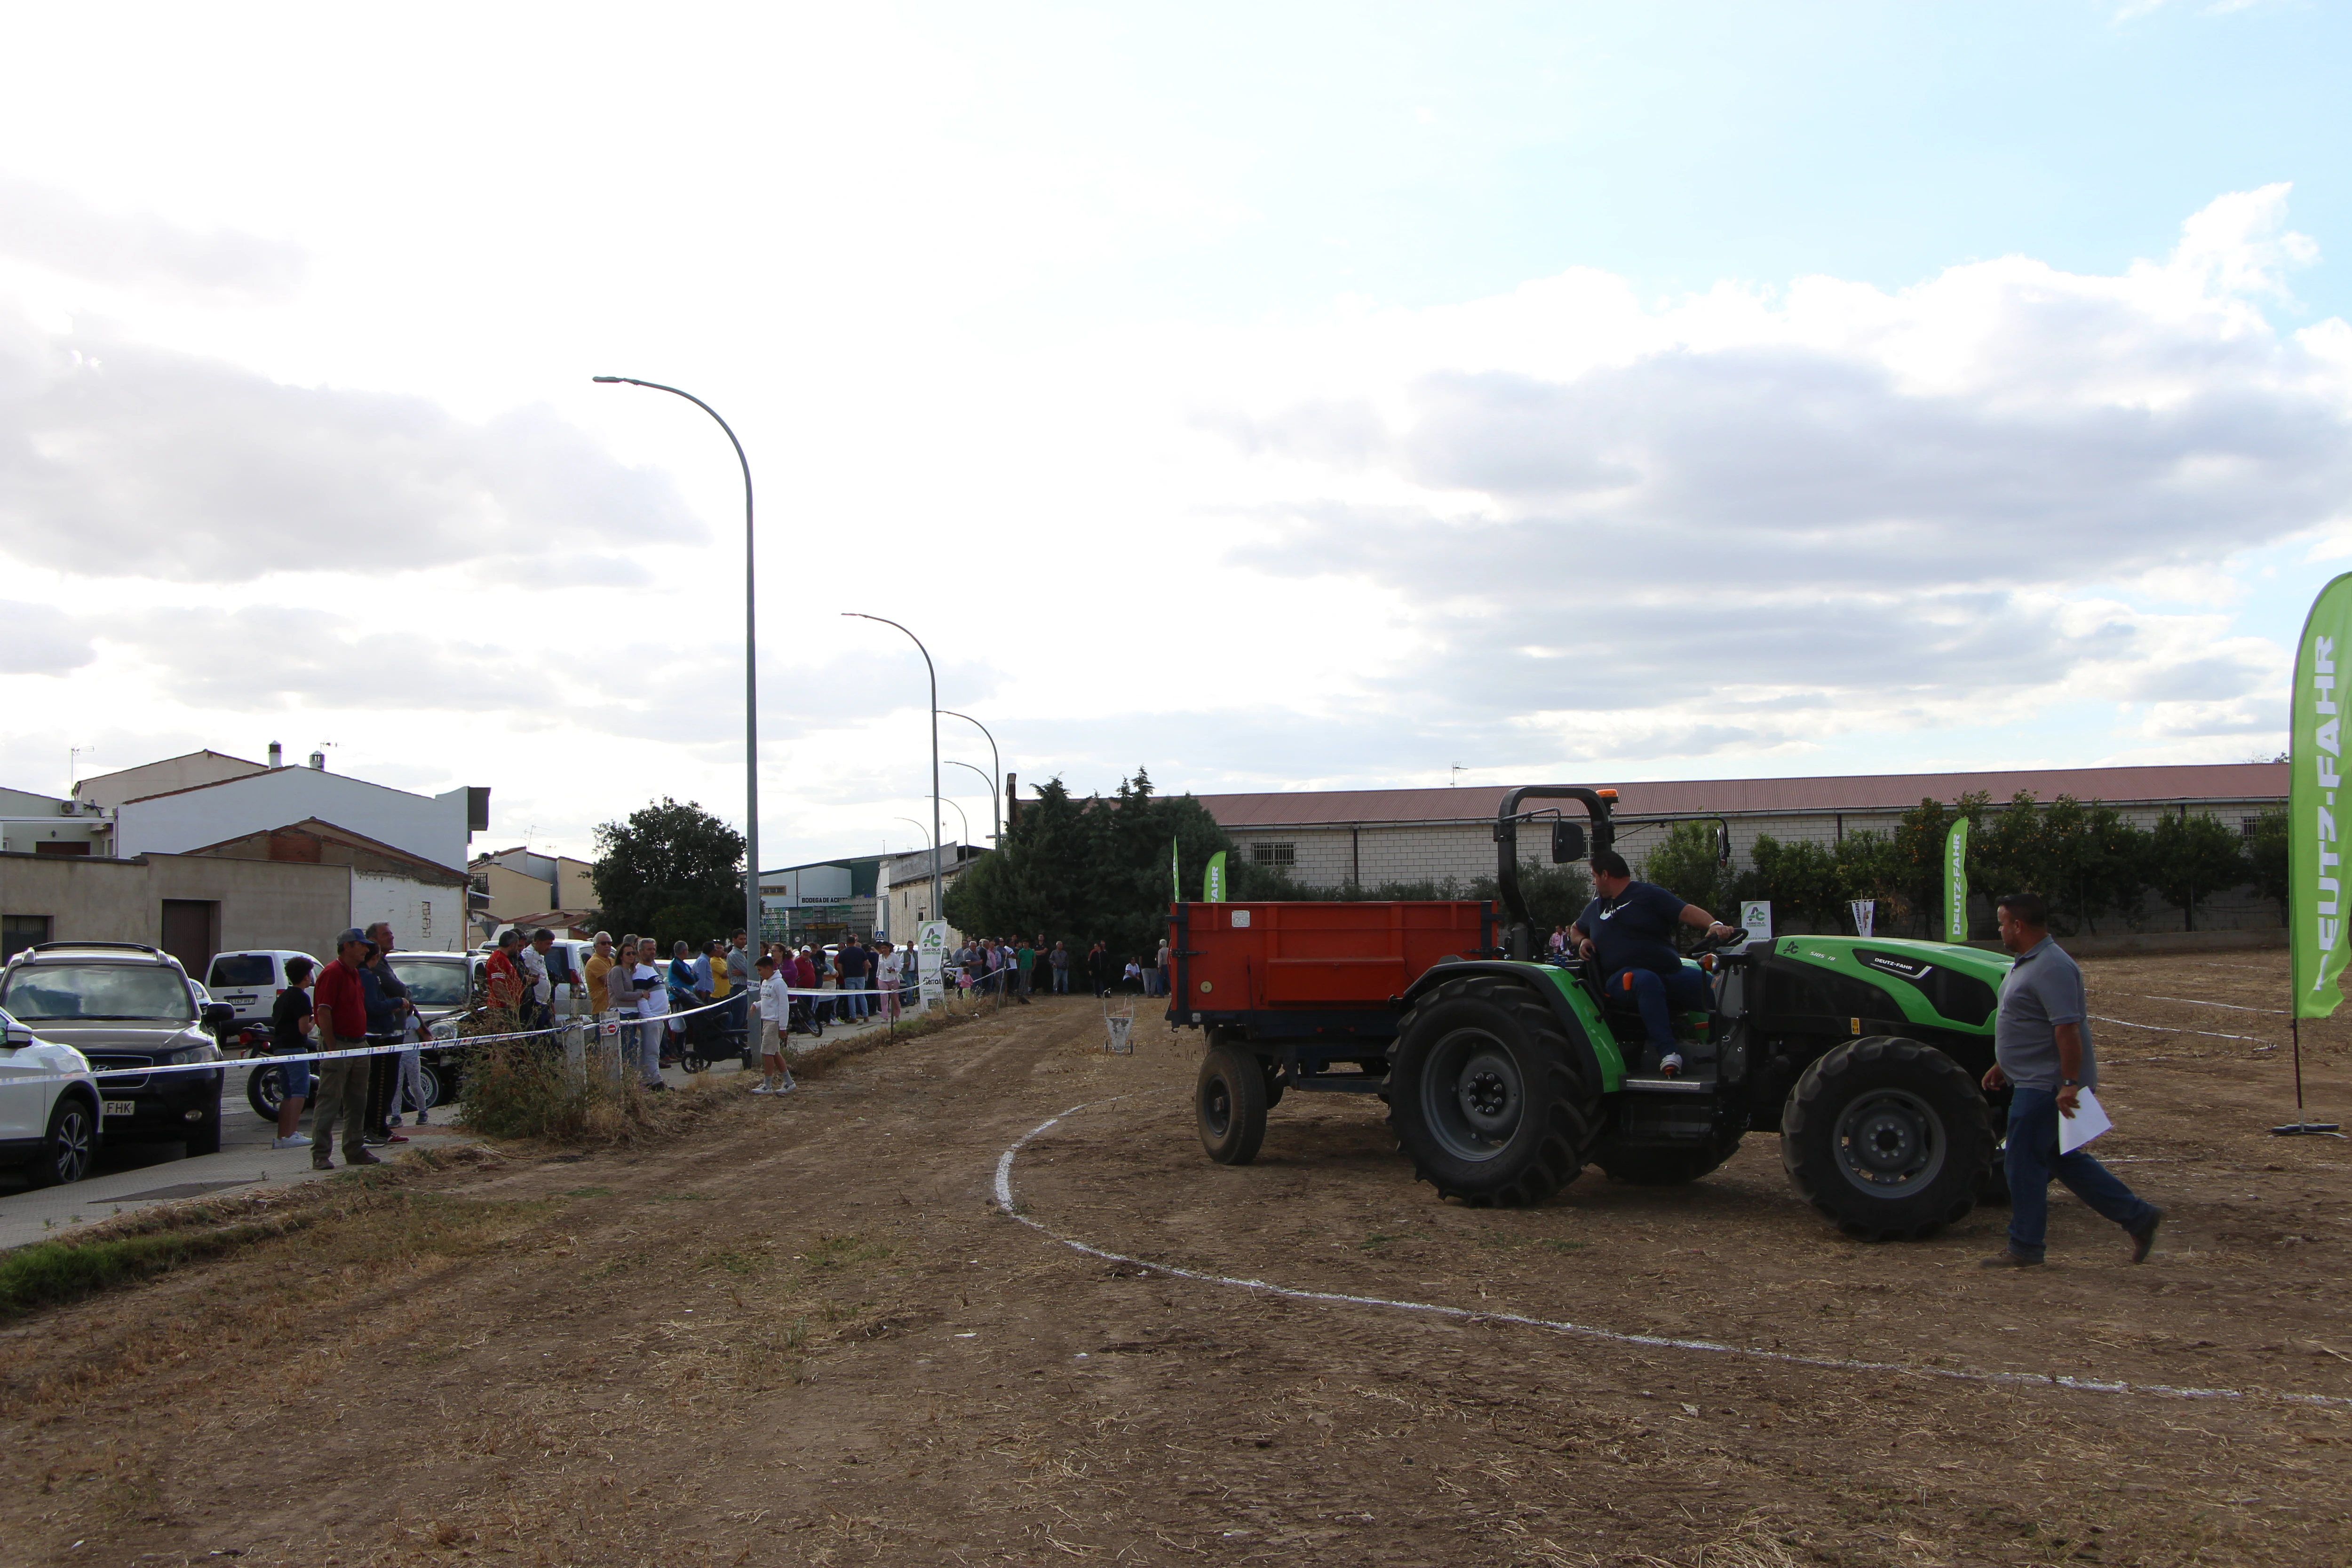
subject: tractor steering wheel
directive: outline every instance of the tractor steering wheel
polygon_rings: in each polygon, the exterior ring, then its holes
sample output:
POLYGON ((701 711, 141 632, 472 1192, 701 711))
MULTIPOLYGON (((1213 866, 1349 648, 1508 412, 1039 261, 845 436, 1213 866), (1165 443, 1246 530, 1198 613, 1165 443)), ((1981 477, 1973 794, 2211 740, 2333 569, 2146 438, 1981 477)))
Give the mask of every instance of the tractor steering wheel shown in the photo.
POLYGON ((1732 928, 1726 935, 1718 939, 1712 938, 1703 941, 1691 951, 1691 957, 1702 957, 1738 947, 1748 942, 1748 932, 1743 928, 1732 928))

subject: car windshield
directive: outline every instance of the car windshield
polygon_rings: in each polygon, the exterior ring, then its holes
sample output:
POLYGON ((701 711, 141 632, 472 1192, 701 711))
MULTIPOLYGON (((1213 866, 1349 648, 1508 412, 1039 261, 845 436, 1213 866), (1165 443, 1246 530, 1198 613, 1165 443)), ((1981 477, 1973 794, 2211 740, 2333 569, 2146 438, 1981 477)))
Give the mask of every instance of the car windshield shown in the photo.
POLYGON ((197 1016, 191 987, 175 969, 142 964, 57 963, 21 965, 7 978, 0 1005, 24 1022, 86 1020, 162 1020, 183 1024, 197 1016))
POLYGON ((409 990, 412 1002, 420 1008, 455 1007, 467 1002, 467 968, 462 961, 397 959, 390 961, 395 975, 409 990))

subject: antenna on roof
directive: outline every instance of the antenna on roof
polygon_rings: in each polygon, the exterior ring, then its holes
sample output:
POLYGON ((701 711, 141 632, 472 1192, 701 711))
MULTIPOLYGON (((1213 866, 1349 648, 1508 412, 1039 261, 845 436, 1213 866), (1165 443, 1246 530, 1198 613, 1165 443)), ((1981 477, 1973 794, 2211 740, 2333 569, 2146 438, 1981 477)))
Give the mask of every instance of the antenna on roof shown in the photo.
POLYGON ((1448 786, 1458 784, 1458 775, 1465 770, 1463 764, 1457 763, 1452 765, 1448 786))
POLYGON ((78 762, 79 754, 84 752, 95 752, 96 747, 86 745, 69 747, 69 782, 68 795, 73 795, 78 788, 78 762))

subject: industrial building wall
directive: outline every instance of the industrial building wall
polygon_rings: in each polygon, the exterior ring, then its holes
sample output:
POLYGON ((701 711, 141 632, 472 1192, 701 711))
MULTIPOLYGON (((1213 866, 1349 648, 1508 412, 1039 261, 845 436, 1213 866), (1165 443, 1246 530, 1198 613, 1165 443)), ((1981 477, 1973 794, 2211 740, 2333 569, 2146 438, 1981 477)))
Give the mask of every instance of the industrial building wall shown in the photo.
MULTIPOLYGON (((1395 882, 1454 880, 1459 887, 1496 873, 1496 849, 1490 821, 1432 824, 1299 825, 1228 829, 1242 860, 1274 865, 1311 888, 1338 888, 1353 879, 1367 887, 1395 882)), ((1768 834, 1781 844, 1810 842, 1832 848, 1842 837, 1865 831, 1892 836, 1904 814, 1899 810, 1726 814, 1735 867, 1750 865, 1756 838, 1768 834)), ((2200 929, 2271 929, 2281 923, 2275 904, 2242 887, 2200 901, 2197 921, 2200 929)), ((2242 832, 2276 801, 2249 800, 2199 803, 2189 806, 2192 815, 2210 815, 2242 832)), ((1665 837, 1665 828, 1629 824, 1621 830, 1618 847, 1637 868, 1665 837)), ((2185 916, 2150 892, 2135 926, 2143 931, 2181 930, 2185 916)), ((2145 829, 2181 809, 2176 805, 2119 805, 2119 816, 2145 829)), ((1548 859, 1548 837, 1539 825, 1522 832, 1521 859, 1548 859)))

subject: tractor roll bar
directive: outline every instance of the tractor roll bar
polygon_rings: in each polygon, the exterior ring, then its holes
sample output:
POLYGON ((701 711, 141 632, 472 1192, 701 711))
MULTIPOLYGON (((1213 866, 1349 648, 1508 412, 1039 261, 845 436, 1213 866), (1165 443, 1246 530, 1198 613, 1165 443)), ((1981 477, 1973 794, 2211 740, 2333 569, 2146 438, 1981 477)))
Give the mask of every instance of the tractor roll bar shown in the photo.
POLYGON ((1517 787, 1505 796, 1498 809, 1494 834, 1497 846, 1497 889, 1509 922, 1505 936, 1507 956, 1523 962, 1533 956, 1531 921, 1518 881, 1517 824, 1532 815, 1520 812, 1521 804, 1528 799, 1572 799, 1581 803, 1591 824, 1591 837, 1592 850, 1612 847, 1615 834, 1610 818, 1615 804, 1613 790, 1607 795, 1584 786, 1535 785, 1517 787))

